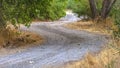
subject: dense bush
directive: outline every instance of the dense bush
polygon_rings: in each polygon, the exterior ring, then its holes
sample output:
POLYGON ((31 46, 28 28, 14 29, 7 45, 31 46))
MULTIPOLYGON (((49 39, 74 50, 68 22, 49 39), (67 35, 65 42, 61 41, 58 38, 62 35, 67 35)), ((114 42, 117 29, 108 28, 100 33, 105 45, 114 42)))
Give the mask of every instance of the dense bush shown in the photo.
POLYGON ((50 0, 48 0, 48 2, 46 0, 43 0, 42 1, 40 0, 40 2, 39 2, 40 4, 37 6, 38 9, 37 9, 38 11, 37 11, 38 13, 37 13, 38 14, 38 17, 37 18, 39 18, 40 20, 46 20, 47 19, 47 20, 55 20, 58 19, 65 15, 65 9, 66 9, 66 1, 65 0, 52 0, 50 1, 50 0), (42 2, 43 1, 43 2, 42 2))
POLYGON ((70 9, 74 10, 72 11, 78 14, 79 16, 84 15, 90 15, 90 11, 89 4, 88 0, 68 0, 68 7, 66 8, 70 9))
POLYGON ((65 11, 64 11, 66 7, 65 8, 66 2, 67 1, 62 0, 64 1, 60 0, 0 0, 0 26, 4 26, 3 25, 5 26, 7 22, 11 22, 14 25, 19 24, 23 24, 27 26, 29 26, 32 20, 37 19, 35 18, 42 20, 53 20, 58 19, 63 16, 65 15, 65 11))

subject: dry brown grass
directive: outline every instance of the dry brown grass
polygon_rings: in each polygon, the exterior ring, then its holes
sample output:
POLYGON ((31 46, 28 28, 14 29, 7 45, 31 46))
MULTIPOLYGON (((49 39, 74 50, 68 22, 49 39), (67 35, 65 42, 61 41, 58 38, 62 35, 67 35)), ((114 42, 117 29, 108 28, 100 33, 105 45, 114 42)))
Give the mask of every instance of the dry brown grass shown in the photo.
MULTIPOLYGON (((120 67, 120 56, 118 52, 120 52, 116 49, 114 48, 119 48, 120 41, 117 41, 116 43, 115 39, 113 40, 110 42, 109 41, 110 45, 109 43, 106 48, 103 49, 100 53, 96 55, 91 55, 93 54, 88 53, 82 61, 77 61, 68 63, 67 66, 63 67, 64 68, 120 68, 119 65, 120 67), (114 47, 109 46, 111 45, 114 47)), ((83 30, 96 33, 103 34, 111 35, 111 31, 112 29, 117 30, 116 26, 114 26, 114 23, 113 25, 112 20, 108 19, 104 22, 95 23, 91 21, 82 21, 74 23, 63 25, 66 27, 71 29, 82 30, 83 30)))
POLYGON ((112 22, 112 20, 108 19, 106 21, 97 23, 92 21, 81 21, 69 24, 65 24, 64 26, 71 29, 82 30, 88 31, 91 32, 100 33, 105 34, 109 34, 112 32, 109 30, 115 29, 116 29, 116 28, 112 22))
POLYGON ((42 44, 43 42, 44 44, 44 38, 41 36, 35 33, 30 32, 26 31, 22 31, 20 32, 15 29, 12 27, 8 27, 8 28, 4 30, 1 32, 0 33, 0 56, 2 56, 6 55, 11 54, 25 50, 30 47, 42 44))
POLYGON ((60 67, 63 68, 119 68, 120 64, 120 57, 118 53, 119 51, 115 49, 110 47, 107 47, 100 52, 101 53, 94 55, 96 54, 92 54, 90 53, 86 54, 85 58, 83 60, 70 62, 66 64, 65 65, 65 66, 60 67))

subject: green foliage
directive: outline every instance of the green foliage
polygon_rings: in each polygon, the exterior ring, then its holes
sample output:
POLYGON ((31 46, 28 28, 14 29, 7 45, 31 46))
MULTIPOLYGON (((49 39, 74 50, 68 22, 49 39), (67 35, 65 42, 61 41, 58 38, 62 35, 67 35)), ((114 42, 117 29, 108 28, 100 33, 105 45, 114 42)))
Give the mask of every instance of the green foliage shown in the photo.
MULTIPOLYGON (((10 22, 14 25, 19 24, 23 24, 27 26, 30 26, 31 21, 35 19, 46 20, 54 20, 58 19, 63 16, 65 15, 65 11, 64 11, 66 7, 65 4, 66 6, 66 1, 62 0, 64 1, 58 0, 0 0, 0 20, 4 20, 2 21, 0 21, 0 23, 4 23, 5 24, 8 22, 10 22)), ((0 25, 1 27, 1 24, 0 25)))
MULTIPOLYGON (((47 17, 52 20, 55 20, 60 18, 61 17, 65 16, 65 12, 67 0, 54 0, 51 2, 51 6, 48 8, 47 9, 48 13, 47 17)), ((46 14, 46 13, 45 12, 45 14, 46 14)))
MULTIPOLYGON (((72 11, 78 14, 79 16, 86 15, 90 17, 91 17, 92 13, 91 15, 91 10, 89 4, 89 0, 68 0, 68 7, 66 8, 70 9, 74 10, 72 11)), ((97 8, 99 12, 102 10, 100 10, 102 6, 101 2, 102 4, 102 0, 96 0, 96 2, 97 8)))
POLYGON ((96 0, 96 3, 97 9, 100 15, 101 11, 102 5, 103 0, 96 0))
POLYGON ((113 30, 114 35, 116 38, 120 38, 120 1, 118 0, 117 1, 112 10, 111 15, 112 16, 113 16, 115 22, 115 26, 116 25, 118 29, 117 30, 113 30))
POLYGON ((89 4, 88 0, 69 0, 68 3, 68 9, 72 9, 73 11, 74 12, 78 14, 79 16, 84 15, 90 15, 90 11, 89 4))

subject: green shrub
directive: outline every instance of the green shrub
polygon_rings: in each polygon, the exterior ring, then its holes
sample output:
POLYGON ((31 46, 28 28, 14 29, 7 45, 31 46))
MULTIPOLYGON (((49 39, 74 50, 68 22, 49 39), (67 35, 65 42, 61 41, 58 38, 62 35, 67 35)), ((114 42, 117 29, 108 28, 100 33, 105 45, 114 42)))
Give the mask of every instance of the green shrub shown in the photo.
POLYGON ((88 0, 69 0, 68 3, 68 9, 72 9, 73 11, 74 12, 78 14, 78 16, 85 15, 90 15, 90 10, 88 0))
POLYGON ((27 26, 30 26, 31 21, 35 19, 46 20, 54 20, 58 19, 63 16, 65 15, 65 11, 64 11, 66 7, 65 4, 66 6, 66 1, 64 0, 0 0, 0 21, 1 19, 0 24, 0 26, 4 26, 1 24, 5 24, 3 25, 5 26, 7 22, 11 22, 14 25, 19 24, 23 24, 27 26))

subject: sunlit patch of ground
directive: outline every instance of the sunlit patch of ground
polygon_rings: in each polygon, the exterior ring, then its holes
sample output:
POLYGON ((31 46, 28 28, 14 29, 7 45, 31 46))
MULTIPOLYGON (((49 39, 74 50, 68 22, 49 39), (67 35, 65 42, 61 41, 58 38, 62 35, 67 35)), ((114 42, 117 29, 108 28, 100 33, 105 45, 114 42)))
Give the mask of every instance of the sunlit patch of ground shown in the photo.
MULTIPOLYGON (((119 50, 115 49, 118 48, 119 48, 119 42, 112 42, 115 40, 111 40, 107 46, 98 54, 96 55, 90 54, 90 53, 86 55, 84 59, 81 61, 75 61, 74 63, 74 61, 67 64, 68 65, 64 67, 67 68, 119 68, 120 64, 120 59, 119 50)), ((112 23, 110 20, 105 23, 95 23, 91 21, 83 21, 67 24, 64 25, 64 26, 71 29, 81 30, 90 31, 88 32, 93 32, 101 34, 111 35, 111 31, 112 29, 116 29, 116 28, 112 23)))
POLYGON ((108 20, 110 21, 105 22, 101 22, 97 23, 90 21, 81 21, 73 23, 63 25, 66 27, 72 29, 81 30, 90 31, 88 32, 93 32, 101 34, 110 34, 110 30, 117 28, 114 26, 113 25, 112 21, 108 20), (109 31, 108 32, 108 30, 109 30, 109 31))
POLYGON ((34 46, 42 44, 44 41, 43 37, 35 33, 22 31, 20 32, 12 28, 13 29, 10 28, 6 30, 3 30, 0 34, 0 56, 4 56, 9 54, 13 54, 14 53, 23 51, 28 48, 34 46))

